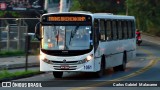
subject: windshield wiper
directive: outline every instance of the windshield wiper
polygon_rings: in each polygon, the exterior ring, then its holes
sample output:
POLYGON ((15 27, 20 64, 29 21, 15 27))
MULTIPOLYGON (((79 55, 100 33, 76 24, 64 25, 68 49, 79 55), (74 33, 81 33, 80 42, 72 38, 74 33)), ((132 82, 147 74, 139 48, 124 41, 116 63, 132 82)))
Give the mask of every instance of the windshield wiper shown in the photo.
POLYGON ((58 31, 57 29, 58 33, 56 36, 57 41, 56 39, 57 42, 57 46, 58 46, 59 36, 59 29, 58 31))
POLYGON ((65 41, 64 42, 65 46, 65 50, 68 50, 69 49, 66 43, 66 27, 65 30, 65 41))
POLYGON ((71 42, 72 37, 73 38, 77 31, 79 27, 80 26, 76 26, 76 28, 71 31, 70 39, 69 42, 69 46, 71 42), (72 32, 73 32, 73 33, 72 34, 72 32))

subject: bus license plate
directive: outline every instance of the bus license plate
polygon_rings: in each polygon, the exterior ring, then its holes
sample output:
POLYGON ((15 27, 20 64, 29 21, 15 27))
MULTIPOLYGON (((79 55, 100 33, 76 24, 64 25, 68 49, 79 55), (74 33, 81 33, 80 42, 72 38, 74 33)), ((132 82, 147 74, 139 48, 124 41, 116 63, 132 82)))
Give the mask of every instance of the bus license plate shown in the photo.
POLYGON ((70 68, 69 65, 61 65, 60 68, 63 69, 69 69, 70 68))

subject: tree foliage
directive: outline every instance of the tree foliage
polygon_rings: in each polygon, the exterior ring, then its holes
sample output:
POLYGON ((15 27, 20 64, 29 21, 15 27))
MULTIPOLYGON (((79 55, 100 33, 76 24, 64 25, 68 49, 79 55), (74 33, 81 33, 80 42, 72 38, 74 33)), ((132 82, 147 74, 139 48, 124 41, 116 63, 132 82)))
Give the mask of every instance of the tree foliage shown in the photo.
POLYGON ((160 4, 160 0, 126 0, 127 6, 128 6, 129 14, 130 15, 134 15, 136 17, 137 21, 137 28, 142 29, 140 30, 146 31, 151 33, 156 34, 160 36, 160 25, 159 27, 160 21, 160 7, 159 9, 160 4))
POLYGON ((0 17, 3 18, 10 17, 8 18, 19 17, 21 16, 16 12, 14 11, 0 11, 0 17))
POLYGON ((71 11, 76 10, 80 10, 94 12, 92 13, 99 12, 112 13, 116 13, 116 14, 120 12, 125 10, 124 5, 125 0, 120 0, 119 4, 118 2, 117 4, 117 0, 73 0, 73 4, 74 2, 72 9, 71 7, 71 11))
POLYGON ((160 0, 72 0, 73 4, 72 5, 71 11, 78 10, 94 12, 101 12, 117 14, 125 14, 128 9, 129 16, 130 15, 134 16, 136 17, 137 27, 138 28, 143 31, 158 35, 159 37, 160 35, 160 7, 159 9, 160 4, 160 0), (119 3, 116 2, 119 1, 119 3))

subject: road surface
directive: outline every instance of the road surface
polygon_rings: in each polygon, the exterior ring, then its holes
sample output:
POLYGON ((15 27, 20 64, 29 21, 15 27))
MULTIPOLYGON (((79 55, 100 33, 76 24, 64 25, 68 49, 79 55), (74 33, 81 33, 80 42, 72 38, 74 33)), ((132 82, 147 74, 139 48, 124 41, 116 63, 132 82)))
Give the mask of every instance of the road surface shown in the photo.
MULTIPOLYGON (((152 88, 150 87, 142 87, 144 88, 138 87, 119 87, 113 86, 113 83, 108 82, 110 81, 114 81, 115 84, 120 83, 117 81, 124 81, 129 83, 133 81, 160 81, 160 46, 151 43, 145 42, 143 42, 143 43, 141 46, 137 47, 137 58, 133 61, 128 62, 127 65, 127 70, 126 68, 125 72, 115 72, 111 69, 107 69, 106 72, 106 73, 103 77, 99 78, 94 77, 92 73, 70 73, 66 72, 63 77, 64 78, 59 79, 55 79, 52 74, 51 72, 47 72, 44 74, 39 75, 27 78, 26 78, 15 80, 13 81, 41 81, 39 82, 46 81, 53 81, 50 83, 52 87, 46 87, 46 90, 56 90, 60 89, 77 90, 95 90, 100 89, 104 90, 108 89, 119 90, 129 89, 130 90, 134 89, 145 90, 149 90, 152 88)), ((40 90, 45 88, 30 88, 28 89, 40 90)), ((157 90, 159 88, 157 87, 152 87, 153 90, 157 90)), ((21 88, 13 88, 13 89, 17 90, 21 88)), ((6 89, 7 90, 11 88, 5 88, 6 89)), ((3 89, 5 89, 3 88, 0 88, 0 90, 3 89)), ((28 90, 27 88, 24 89, 28 90)), ((154 83, 156 82, 151 82, 154 83)))

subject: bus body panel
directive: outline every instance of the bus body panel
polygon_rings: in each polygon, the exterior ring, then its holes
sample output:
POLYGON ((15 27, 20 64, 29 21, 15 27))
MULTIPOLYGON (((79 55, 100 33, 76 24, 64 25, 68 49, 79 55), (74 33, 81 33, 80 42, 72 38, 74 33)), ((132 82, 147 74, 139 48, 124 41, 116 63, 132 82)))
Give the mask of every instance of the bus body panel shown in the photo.
POLYGON ((135 43, 135 39, 127 39, 125 40, 113 41, 101 42, 99 45, 100 50, 101 54, 100 56, 104 55, 105 57, 106 63, 105 61, 106 65, 106 68, 108 68, 116 66, 121 65, 123 61, 123 55, 126 50, 127 57, 127 61, 128 59, 127 63, 130 59, 131 61, 134 57, 135 59, 136 48, 135 43))
POLYGON ((49 63, 49 64, 45 62, 41 59, 40 62, 40 67, 41 65, 40 70, 41 71, 72 71, 87 72, 92 72, 99 71, 94 69, 97 69, 93 67, 95 67, 94 58, 91 58, 93 59, 89 61, 84 63, 80 64, 78 62, 86 59, 87 56, 92 54, 94 50, 93 50, 88 54, 76 56, 72 56, 66 57, 55 56, 47 55, 42 52, 41 53, 41 54, 45 55, 45 59, 49 60, 53 63, 49 63), (67 65, 71 68, 67 69, 61 69, 61 66, 65 65, 63 66, 67 65), (66 60, 66 62, 64 65, 63 60, 66 60), (74 62, 72 63, 66 63, 68 62, 74 62), (57 68, 59 69, 54 69, 57 68))
POLYGON ((56 67, 60 67, 60 65, 56 65, 48 64, 44 62, 41 60, 40 63, 41 66, 44 66, 42 67, 40 67, 40 71, 72 71, 76 72, 74 71, 79 72, 95 72, 94 69, 94 65, 93 61, 90 61, 85 64, 72 65, 68 65, 71 67, 75 67, 76 65, 76 69, 72 70, 67 69, 63 70, 59 70, 61 69, 57 70, 53 68, 56 67))
MULTIPOLYGON (((100 70, 101 62, 103 54, 105 57, 105 67, 108 68, 117 66, 122 64, 123 62, 123 58, 124 52, 126 52, 127 58, 128 61, 135 57, 136 53, 136 42, 135 38, 129 39, 131 38, 127 38, 127 39, 120 40, 104 41, 105 42, 99 41, 98 47, 96 48, 93 47, 91 52, 89 52, 89 53, 76 56, 58 56, 48 55, 44 53, 41 50, 40 54, 43 55, 41 54, 45 55, 46 63, 44 60, 40 59, 40 71, 60 71, 60 72, 64 71, 85 72, 96 72, 100 70), (93 55, 92 60, 80 64, 66 63, 67 62, 76 62, 83 61, 88 55, 93 55), (63 67, 63 65, 68 65, 68 67, 63 67), (46 62, 51 62, 49 63, 46 62)), ((103 19, 108 20, 112 19, 119 20, 135 20, 133 16, 126 16, 114 15, 110 15, 102 14, 104 15, 98 14, 100 15, 92 14, 72 13, 71 14, 84 15, 88 15, 92 17, 92 23, 93 25, 94 19, 103 19)), ((65 13, 64 12, 64 16, 66 15, 71 13, 65 13)), ((57 14, 61 14, 62 15, 63 13, 55 13, 57 15, 57 14)), ((50 14, 45 14, 42 17, 46 15, 50 15, 50 14)), ((92 25, 92 30, 94 30, 93 28, 94 26, 92 25)), ((51 14, 52 15, 54 15, 54 12, 53 14, 51 14)), ((96 33, 94 32, 93 32, 91 33, 96 33)), ((94 43, 93 42, 93 44, 94 47, 94 43)), ((76 23, 75 21, 74 23, 76 23)), ((93 35, 94 37, 94 34, 93 35)))

